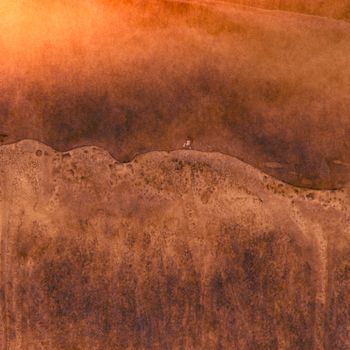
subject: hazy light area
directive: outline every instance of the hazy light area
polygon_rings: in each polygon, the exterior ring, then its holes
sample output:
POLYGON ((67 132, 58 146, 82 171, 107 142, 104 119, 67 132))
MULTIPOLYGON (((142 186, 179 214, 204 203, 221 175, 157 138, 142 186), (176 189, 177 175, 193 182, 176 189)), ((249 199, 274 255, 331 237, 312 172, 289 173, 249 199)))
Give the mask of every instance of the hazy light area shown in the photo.
POLYGON ((134 154, 152 149, 172 149, 182 145, 184 136, 190 135, 196 139, 196 147, 205 150, 217 150, 237 156, 260 168, 265 161, 286 163, 287 170, 274 174, 293 182, 301 181, 299 175, 308 177, 306 184, 319 178, 324 162, 328 164, 325 171, 328 185, 339 167, 332 168, 333 161, 348 162, 350 121, 348 117, 350 86, 350 27, 346 22, 282 12, 271 12, 224 5, 220 2, 206 6, 167 1, 127 1, 119 2, 101 1, 38 1, 2 1, 0 7, 0 111, 1 133, 9 134, 8 142, 24 138, 34 138, 61 149, 88 143, 107 147, 118 159, 130 159, 134 154))

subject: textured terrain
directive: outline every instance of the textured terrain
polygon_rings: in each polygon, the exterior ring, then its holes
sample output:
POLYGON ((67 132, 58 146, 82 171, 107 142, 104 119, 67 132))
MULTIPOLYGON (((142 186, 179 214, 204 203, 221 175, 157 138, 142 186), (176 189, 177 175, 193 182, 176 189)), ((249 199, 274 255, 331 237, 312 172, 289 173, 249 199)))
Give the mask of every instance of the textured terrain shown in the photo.
POLYGON ((121 349, 350 350, 350 136, 350 0, 289 0, 175 1, 157 0, 1 0, 0 5, 0 350, 117 350, 121 349), (192 150, 180 150, 186 138, 193 140, 192 150))
MULTIPOLYGON (((348 115, 350 108, 350 26, 347 22, 333 19, 330 12, 321 17, 282 11, 270 11, 217 1, 182 1, 42 0, 2 0, 0 6, 0 143, 10 143, 23 139, 35 139, 62 151, 84 145, 96 145, 104 148, 121 161, 130 160, 137 154, 155 150, 169 150, 181 148, 185 138, 190 135, 194 140, 193 148, 204 151, 219 151, 239 158, 271 175, 295 185, 322 189, 341 188, 348 180, 350 157, 349 146, 350 120, 348 115)), ((287 2, 271 2, 259 4, 288 9, 287 2)), ((345 3, 332 1, 331 10, 345 3)), ((311 6, 317 7, 318 2, 303 1, 311 6)))
POLYGON ((82 147, 62 154, 38 142, 24 141, 0 147, 0 208, 1 270, 0 301, 1 307, 0 350, 169 349, 333 349, 348 349, 350 345, 350 267, 349 190, 321 191, 301 189, 282 183, 234 158, 217 153, 203 153, 195 151, 152 152, 138 157, 128 163, 119 163, 104 150, 94 147, 82 147))

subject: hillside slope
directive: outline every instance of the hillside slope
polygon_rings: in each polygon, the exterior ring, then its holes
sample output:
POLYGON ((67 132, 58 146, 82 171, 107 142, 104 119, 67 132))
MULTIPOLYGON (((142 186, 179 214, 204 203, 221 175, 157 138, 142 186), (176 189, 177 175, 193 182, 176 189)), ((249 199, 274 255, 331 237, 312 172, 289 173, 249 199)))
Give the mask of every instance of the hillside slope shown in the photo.
POLYGON ((290 11, 308 14, 313 15, 322 16, 349 21, 350 19, 350 0, 282 0, 228 0, 226 1, 249 6, 264 8, 266 9, 277 10, 290 11))

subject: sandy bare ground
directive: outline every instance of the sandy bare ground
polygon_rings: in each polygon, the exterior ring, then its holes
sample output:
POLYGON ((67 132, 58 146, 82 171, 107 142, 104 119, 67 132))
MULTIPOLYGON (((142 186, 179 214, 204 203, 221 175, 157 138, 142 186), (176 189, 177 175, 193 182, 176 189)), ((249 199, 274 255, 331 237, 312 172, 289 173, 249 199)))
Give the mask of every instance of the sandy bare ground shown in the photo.
POLYGON ((350 346, 348 329, 350 324, 349 264, 349 190, 321 191, 301 189, 283 183, 232 157, 195 151, 152 152, 138 157, 128 163, 118 163, 106 150, 86 146, 62 154, 38 142, 24 141, 0 148, 1 296, 1 350, 54 349, 285 349, 345 349, 350 346))

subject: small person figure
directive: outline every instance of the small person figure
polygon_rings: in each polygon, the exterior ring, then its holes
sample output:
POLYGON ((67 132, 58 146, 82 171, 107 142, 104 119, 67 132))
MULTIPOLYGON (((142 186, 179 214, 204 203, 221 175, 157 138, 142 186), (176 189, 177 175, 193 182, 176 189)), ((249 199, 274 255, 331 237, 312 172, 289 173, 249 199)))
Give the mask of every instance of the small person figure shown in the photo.
POLYGON ((5 141, 8 137, 8 135, 4 133, 0 133, 0 143, 6 142, 5 141))
POLYGON ((192 145, 193 139, 191 137, 187 137, 187 138, 184 144, 183 143, 183 148, 186 149, 190 149, 188 150, 192 149, 192 145))

